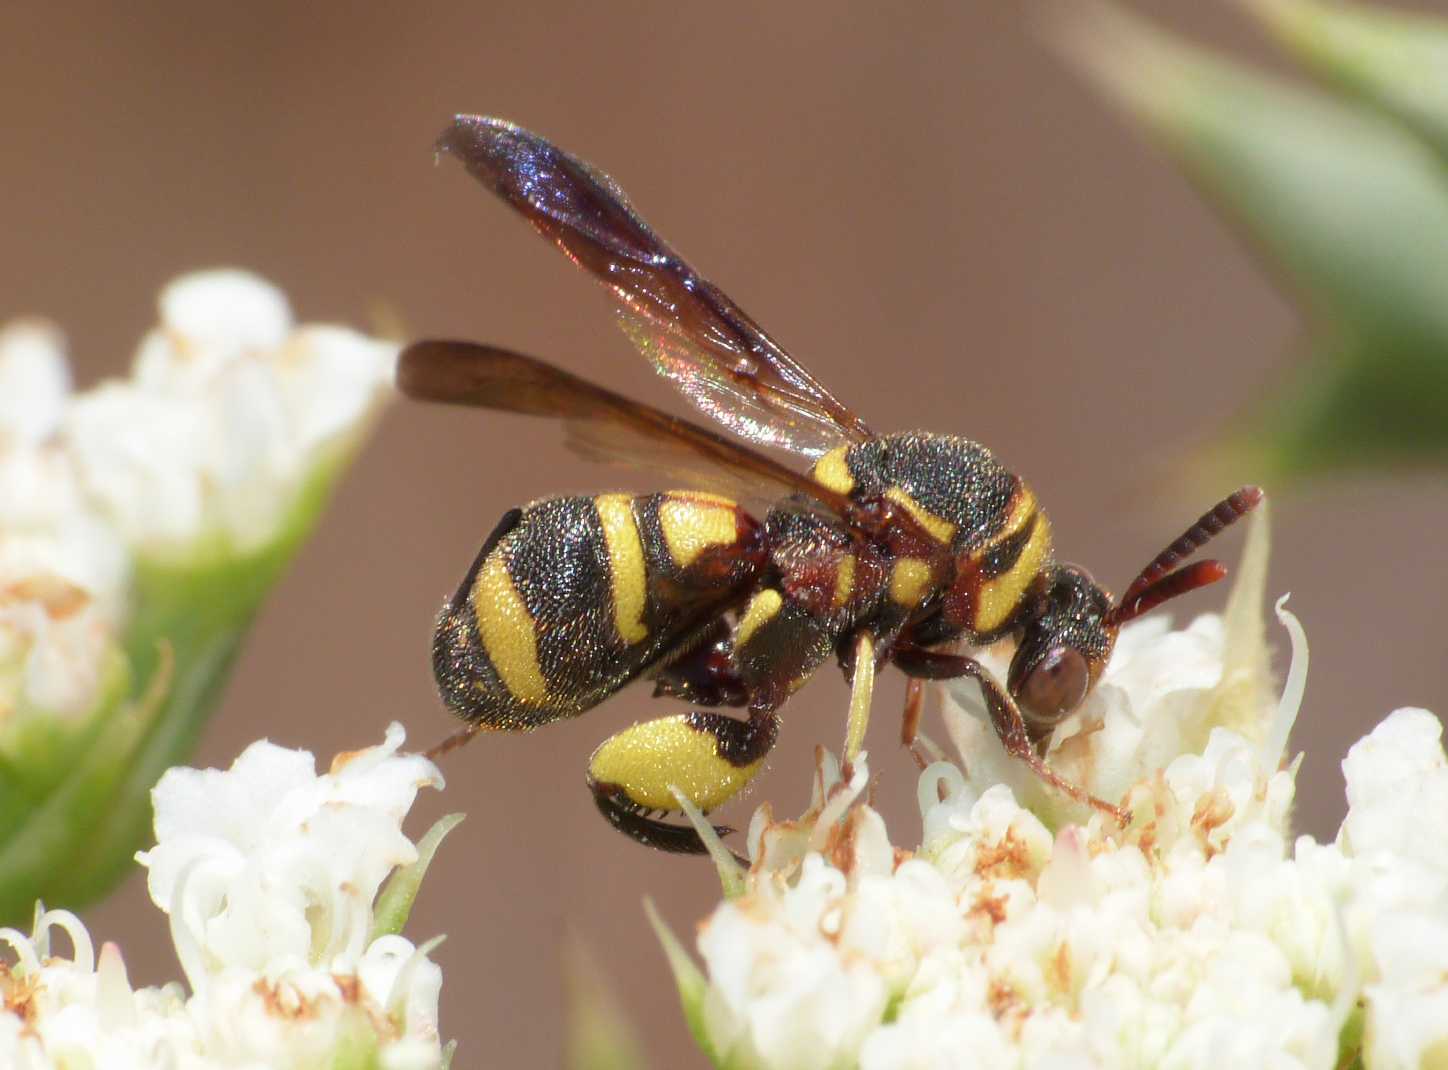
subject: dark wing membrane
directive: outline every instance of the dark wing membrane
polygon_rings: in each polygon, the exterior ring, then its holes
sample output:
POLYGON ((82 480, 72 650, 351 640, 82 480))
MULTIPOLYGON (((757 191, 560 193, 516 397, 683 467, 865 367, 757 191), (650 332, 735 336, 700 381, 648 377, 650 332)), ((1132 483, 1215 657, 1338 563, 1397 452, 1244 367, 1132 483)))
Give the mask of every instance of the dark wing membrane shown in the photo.
POLYGON ((623 328, 654 366, 705 413, 745 439, 814 457, 839 444, 871 438, 869 429, 713 284, 702 278, 649 228, 611 178, 536 135, 504 121, 478 116, 458 116, 437 143, 438 150, 456 155, 476 179, 518 211, 574 261, 601 280, 623 304, 623 328))
POLYGON ((564 420, 571 447, 591 459, 618 460, 656 471, 661 469, 679 475, 722 474, 755 494, 764 488, 775 496, 803 492, 840 516, 847 512, 850 500, 816 483, 807 476, 705 428, 627 398, 536 359, 494 347, 462 341, 425 341, 411 344, 400 357, 397 374, 398 388, 415 399, 473 406, 564 420))

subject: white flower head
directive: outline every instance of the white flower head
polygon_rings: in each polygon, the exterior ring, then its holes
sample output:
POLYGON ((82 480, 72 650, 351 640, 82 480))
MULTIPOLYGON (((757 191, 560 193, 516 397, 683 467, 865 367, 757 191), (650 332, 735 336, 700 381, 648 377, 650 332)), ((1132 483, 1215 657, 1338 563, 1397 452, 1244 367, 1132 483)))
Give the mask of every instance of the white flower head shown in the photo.
POLYGON ((99 1065, 125 1070, 167 1066, 197 1068, 221 1065, 205 1059, 197 1044, 181 986, 173 983, 157 988, 132 989, 119 948, 107 942, 97 954, 81 920, 67 910, 37 911, 34 928, 29 935, 10 929, 0 930, 0 954, 14 956, 14 965, 0 967, 0 1064, 20 1070, 99 1065), (70 958, 62 957, 52 945, 54 934, 63 933, 70 945, 70 958))
POLYGON ((1408 708, 1397 710, 1350 750, 1343 767, 1350 809, 1334 844, 1322 847, 1303 837, 1297 853, 1341 898, 1344 923, 1364 985, 1367 1066, 1396 1067, 1438 1066, 1448 1053, 1448 842, 1442 833, 1448 816, 1448 766, 1443 747, 1441 722, 1427 710, 1408 708))
POLYGON ((1135 816, 1129 829, 1046 798, 994 760, 963 703, 947 702, 946 718, 963 761, 934 763, 919 779, 923 838, 913 851, 892 847, 881 817, 859 800, 863 782, 842 783, 831 757, 818 761, 814 803, 800 821, 780 822, 762 806, 749 833, 752 864, 741 894, 720 905, 701 926, 698 941, 708 981, 671 953, 697 1034, 718 1066, 788 1068, 1254 1066, 1331 1068, 1351 1061, 1360 1044, 1368 1066, 1416 1067, 1448 1045, 1448 850, 1423 836, 1425 814, 1448 814, 1448 775, 1436 721, 1421 711, 1398 711, 1353 750, 1346 764, 1350 811, 1336 844, 1291 839, 1287 828, 1297 762, 1282 767, 1282 749, 1299 701, 1306 650, 1299 625, 1278 606, 1293 638, 1294 669, 1281 700, 1268 688, 1259 622, 1241 608, 1258 575, 1247 561, 1226 622, 1208 615, 1179 632, 1152 620, 1126 628, 1094 702, 1057 742, 1052 761, 1092 791, 1125 800, 1135 816))
POLYGON ((219 270, 183 277, 165 289, 160 300, 162 323, 142 342, 131 379, 106 383, 73 403, 65 425, 88 489, 130 540, 160 551, 205 535, 219 535, 244 551, 272 538, 310 475, 336 451, 346 450, 390 383, 397 347, 339 327, 294 327, 286 297, 267 282, 241 271, 219 270))
POLYGON ((339 327, 294 325, 286 297, 272 285, 242 271, 199 272, 171 283, 160 296, 161 323, 141 343, 132 376, 74 395, 60 332, 42 321, 23 320, 0 326, 0 739, 31 710, 77 722, 97 708, 118 671, 119 645, 131 612, 135 555, 182 558, 215 551, 248 554, 282 535, 353 443, 389 384, 397 347, 339 327))
POLYGON ((106 944, 98 959, 80 921, 64 910, 40 913, 31 935, 0 929, 0 1066, 29 1068, 83 1066, 210 1068, 384 1067, 388 1070, 435 1070, 444 1062, 436 1018, 442 972, 421 948, 396 933, 375 934, 374 898, 389 872, 418 861, 418 850, 399 828, 420 787, 442 787, 442 778, 429 760, 399 753, 403 732, 393 724, 384 744, 338 758, 328 773, 316 774, 311 755, 262 742, 250 746, 227 771, 172 769, 154 791, 158 845, 141 855, 154 901, 168 914, 191 995, 178 984, 132 990, 118 948, 106 944), (72 950, 68 959, 51 952, 51 930, 67 932, 72 950))
POLYGON ((404 731, 394 722, 383 745, 339 758, 328 773, 316 774, 311 754, 260 741, 249 746, 227 770, 170 769, 152 791, 157 845, 137 857, 148 870, 148 888, 155 904, 169 916, 188 981, 198 991, 227 966, 258 970, 269 964, 289 962, 308 967, 355 969, 370 939, 372 904, 384 879, 395 868, 416 861, 417 851, 400 826, 420 787, 442 787, 442 776, 431 762, 417 755, 398 755, 404 731))

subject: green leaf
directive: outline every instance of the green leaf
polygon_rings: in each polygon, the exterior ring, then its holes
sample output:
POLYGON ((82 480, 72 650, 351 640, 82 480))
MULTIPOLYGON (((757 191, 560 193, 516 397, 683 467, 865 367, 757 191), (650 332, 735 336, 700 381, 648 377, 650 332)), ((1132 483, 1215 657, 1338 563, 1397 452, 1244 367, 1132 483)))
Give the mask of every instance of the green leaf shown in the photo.
POLYGON ((1247 739, 1261 740, 1271 725, 1262 719, 1262 711, 1274 708, 1275 680, 1271 669, 1265 611, 1270 545, 1271 500, 1264 500, 1246 521, 1246 536, 1223 614, 1224 636, 1221 677, 1207 702, 1203 726, 1208 732, 1217 725, 1234 730, 1247 739))
POLYGON ((337 1032, 337 1042, 327 1057, 326 1070, 380 1070, 381 1064, 376 1032, 361 1008, 353 1007, 347 1010, 337 1032))
POLYGON ((664 951, 674 978, 687 1025, 691 1034, 700 1048, 715 1066, 723 1066, 718 1053, 713 1050, 704 1021, 704 999, 708 986, 706 978, 657 911, 651 899, 645 897, 643 905, 646 915, 664 951))
POLYGON ((1088 72, 1153 133, 1206 195, 1244 234, 1298 299, 1309 326, 1308 358, 1253 407, 1207 464, 1274 483, 1346 468, 1448 462, 1448 215, 1448 173, 1432 149, 1398 122, 1347 100, 1285 84, 1179 42, 1114 8, 1083 5, 1067 44, 1088 72))
POLYGON ((129 662, 118 648, 106 653, 106 664, 92 709, 80 717, 67 718, 22 702, 4 721, 0 737, 0 830, 17 828, 30 812, 63 784, 106 728, 110 720, 129 701, 131 686, 129 662))
POLYGON ((700 837, 715 867, 720 881, 722 893, 726 899, 736 899, 747 890, 746 872, 748 868, 728 850, 713 826, 682 790, 672 785, 671 792, 684 814, 700 837))
POLYGON ((563 972, 565 987, 565 1014, 566 1030, 563 1065, 570 1070, 643 1070, 647 1065, 639 1039, 627 1020, 610 984, 596 961, 579 939, 572 938, 565 949, 563 972))
MULTIPOLYGON (((15 925, 28 915, 41 898, 63 903, 68 872, 56 870, 75 859, 84 859, 94 847, 91 831, 105 812, 163 706, 172 678, 173 662, 167 646, 158 653, 151 688, 134 703, 113 693, 101 702, 91 721, 98 730, 87 735, 85 747, 73 750, 64 777, 51 783, 42 795, 24 795, 8 790, 0 804, 9 815, 0 844, 0 917, 15 925)), ((25 749, 17 752, 19 766, 27 765, 25 749)))
POLYGON ((1404 124, 1448 162, 1448 20, 1393 10, 1383 7, 1312 0, 1248 0, 1247 5, 1296 57, 1333 84, 1404 124))
POLYGON ((1339 1037, 1339 1056, 1338 1067, 1342 1070, 1361 1070, 1364 1064, 1366 1013, 1359 1005, 1348 1018, 1341 1029, 1339 1037))
POLYGON ((453 813, 438 819, 417 844, 418 858, 412 864, 402 867, 392 874, 377 899, 369 943, 382 936, 400 933, 405 925, 422 881, 439 845, 449 832, 463 821, 465 814, 453 813))

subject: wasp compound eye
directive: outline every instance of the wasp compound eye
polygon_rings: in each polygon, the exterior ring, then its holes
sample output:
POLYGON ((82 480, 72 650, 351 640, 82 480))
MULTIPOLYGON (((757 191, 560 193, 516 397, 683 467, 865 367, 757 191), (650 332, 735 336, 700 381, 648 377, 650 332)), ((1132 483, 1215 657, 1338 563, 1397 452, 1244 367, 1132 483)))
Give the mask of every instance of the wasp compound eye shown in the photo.
POLYGON ((1031 670, 1022 683, 1018 698, 1028 719, 1042 726, 1053 726, 1074 711, 1085 698, 1090 680, 1086 659, 1077 651, 1068 647, 1056 647, 1049 651, 1031 670))

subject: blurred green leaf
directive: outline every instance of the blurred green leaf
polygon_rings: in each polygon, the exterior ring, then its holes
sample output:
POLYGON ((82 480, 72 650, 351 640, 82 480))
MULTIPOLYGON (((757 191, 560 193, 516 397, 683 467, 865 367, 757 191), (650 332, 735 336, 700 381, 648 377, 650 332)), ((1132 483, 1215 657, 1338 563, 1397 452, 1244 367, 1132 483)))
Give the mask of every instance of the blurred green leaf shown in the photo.
POLYGON ((1324 78, 1403 123, 1448 162, 1448 21, 1364 4, 1323 3, 1318 0, 1247 0, 1247 5, 1295 56, 1324 78))
POLYGON ((647 1065, 639 1039, 629 1023, 609 981, 588 949, 575 937, 566 945, 563 966, 566 1030, 563 1065, 569 1070, 643 1070, 647 1065))
POLYGON ((0 925, 24 923, 38 898, 75 910, 106 894, 133 866, 135 852, 149 840, 151 823, 150 790, 165 769, 186 759, 221 695, 232 664, 256 612, 318 520, 354 444, 350 443, 322 459, 292 503, 285 522, 271 541, 254 551, 240 552, 219 536, 200 540, 185 554, 159 557, 137 549, 130 618, 96 709, 72 728, 51 717, 22 717, 23 733, 7 740, 0 782, 0 925))
MULTIPOLYGON (((106 692, 83 731, 74 734, 84 740, 80 746, 51 748, 56 739, 70 734, 57 727, 51 737, 41 742, 39 728, 27 734, 21 745, 68 753, 63 774, 43 782, 31 779, 32 791, 17 790, 17 781, 8 781, 0 793, 0 804, 6 817, 4 841, 0 846, 0 918, 17 925, 42 897, 55 900, 68 875, 57 867, 80 858, 82 871, 87 850, 92 846, 90 831, 111 801, 163 704, 171 681, 171 661, 167 647, 158 660, 151 692, 134 703, 113 687, 106 692)), ((15 768, 29 768, 25 750, 19 753, 23 760, 13 763, 15 768)))
POLYGON ((723 1065, 718 1054, 714 1051, 704 1021, 704 1000, 708 987, 707 979, 659 914, 651 899, 645 898, 644 909, 649 922, 664 951, 673 975, 687 1025, 693 1038, 714 1066, 719 1067, 723 1065))
MULTIPOLYGON (((1309 323, 1308 358, 1268 389, 1208 461, 1213 468, 1274 483, 1351 467, 1448 463, 1448 173, 1434 151, 1408 127, 1353 100, 1291 86, 1179 42, 1113 7, 1080 7, 1068 44, 1087 70, 1170 150, 1192 180, 1235 223, 1299 299, 1309 323)), ((1262 12, 1305 24, 1307 3, 1259 3, 1262 12)), ((1337 52, 1347 55, 1352 34, 1344 23, 1334 30, 1337 52)))

